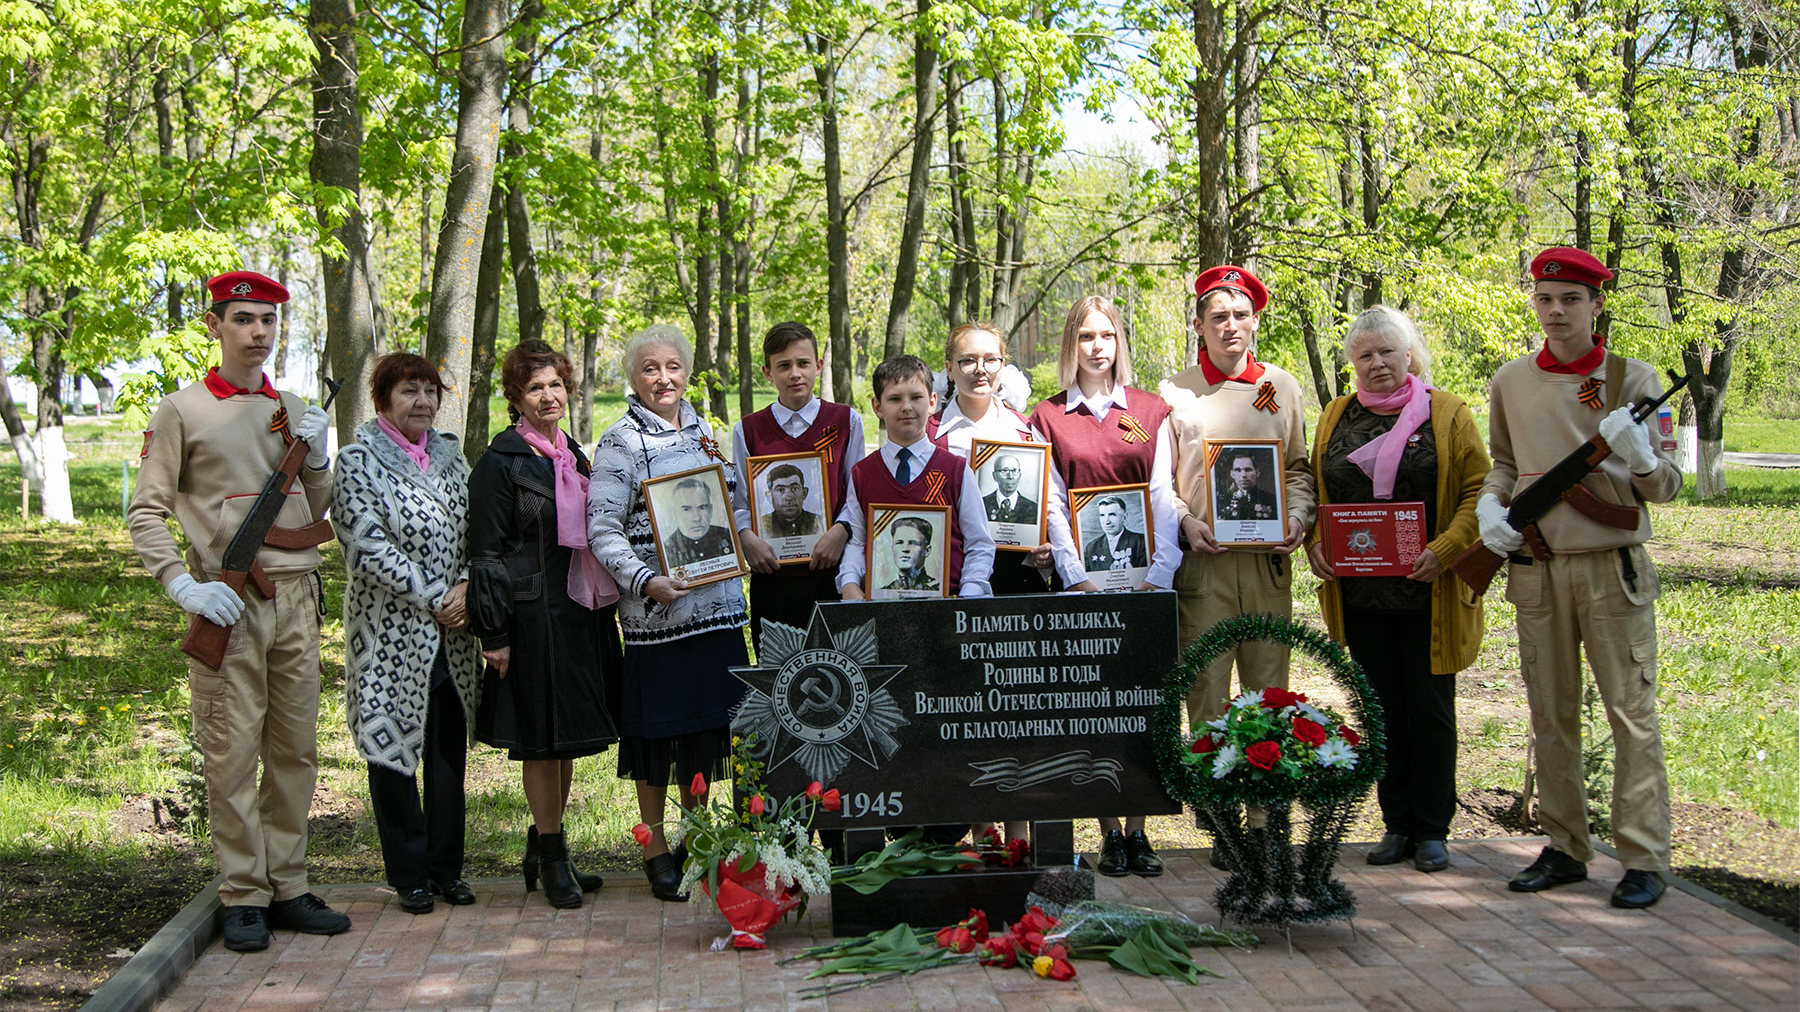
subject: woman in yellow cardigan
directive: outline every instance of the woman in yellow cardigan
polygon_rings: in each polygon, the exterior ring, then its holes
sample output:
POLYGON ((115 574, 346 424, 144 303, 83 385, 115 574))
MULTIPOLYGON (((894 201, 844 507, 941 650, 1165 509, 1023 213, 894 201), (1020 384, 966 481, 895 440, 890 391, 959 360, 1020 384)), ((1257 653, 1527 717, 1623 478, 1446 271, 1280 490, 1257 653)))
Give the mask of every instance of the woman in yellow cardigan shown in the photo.
POLYGON ((1357 392, 1335 399, 1323 408, 1316 430, 1312 461, 1320 503, 1424 502, 1427 544, 1405 577, 1336 577, 1317 525, 1309 538, 1309 564, 1322 581, 1319 593, 1327 629, 1363 668, 1387 714, 1387 771, 1377 787, 1386 835, 1366 859, 1373 865, 1395 864, 1411 856, 1418 871, 1435 872, 1449 866, 1446 839, 1456 800, 1455 674, 1475 660, 1482 631, 1481 603, 1445 566, 1479 537, 1474 510, 1491 463, 1467 405, 1456 396, 1429 387, 1429 361, 1415 325, 1401 312, 1381 305, 1361 313, 1347 332, 1344 349, 1355 370, 1357 392))

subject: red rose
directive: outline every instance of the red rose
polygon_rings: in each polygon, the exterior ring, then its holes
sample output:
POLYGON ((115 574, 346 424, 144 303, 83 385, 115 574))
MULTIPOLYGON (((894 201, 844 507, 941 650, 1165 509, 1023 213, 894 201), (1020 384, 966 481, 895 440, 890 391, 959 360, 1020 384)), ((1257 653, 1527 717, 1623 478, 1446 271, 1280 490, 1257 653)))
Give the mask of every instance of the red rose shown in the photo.
POLYGON ((1218 744, 1209 732, 1195 739, 1190 750, 1192 754, 1204 754, 1211 753, 1217 750, 1218 744))
POLYGON ((704 777, 701 773, 696 773, 693 778, 690 784, 690 795, 696 798, 702 797, 707 793, 708 787, 707 783, 704 777))
POLYGON ((647 847, 651 843, 653 836, 652 832, 648 826, 641 822, 632 827, 631 832, 638 845, 647 847))
POLYGON ((749 814, 753 816, 760 816, 764 814, 766 810, 766 806, 762 796, 759 794, 753 796, 749 801, 747 806, 749 814))
POLYGON ((1292 722, 1292 730, 1295 738, 1305 744, 1314 747, 1322 746, 1327 739, 1327 734, 1323 726, 1305 717, 1293 717, 1292 722))
POLYGON ((1270 709, 1281 709, 1306 700, 1306 696, 1302 694, 1296 694, 1282 687, 1276 686, 1264 689, 1262 707, 1270 709))
POLYGON ((822 797, 823 792, 822 783, 815 781, 808 785, 805 791, 805 795, 808 799, 816 801, 822 797))
POLYGON ((1270 770, 1281 757, 1281 749, 1277 743, 1269 741, 1262 741, 1251 745, 1244 751, 1245 758, 1251 765, 1263 770, 1270 770))
POLYGON ((1352 746, 1360 745, 1361 739, 1360 735, 1351 727, 1344 725, 1339 730, 1339 734, 1345 742, 1352 746))
POLYGON ((821 798, 821 804, 825 811, 838 811, 841 807, 841 799, 840 792, 834 788, 824 792, 821 798))

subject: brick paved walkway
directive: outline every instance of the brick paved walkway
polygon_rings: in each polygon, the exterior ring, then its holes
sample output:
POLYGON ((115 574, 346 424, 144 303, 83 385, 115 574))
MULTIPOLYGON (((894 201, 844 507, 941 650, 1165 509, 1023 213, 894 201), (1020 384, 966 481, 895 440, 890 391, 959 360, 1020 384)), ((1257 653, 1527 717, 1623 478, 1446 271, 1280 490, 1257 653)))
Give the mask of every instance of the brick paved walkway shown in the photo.
MULTIPOLYGON (((393 905, 391 891, 369 886, 321 888, 321 894, 356 920, 351 933, 327 939, 278 932, 270 951, 237 956, 214 944, 159 1007, 170 1012, 204 1009, 547 1009, 828 1008, 834 1010, 910 1008, 1101 1009, 1588 1009, 1629 1007, 1795 1009, 1800 946, 1673 888, 1652 911, 1617 911, 1606 902, 1621 869, 1609 858, 1595 861, 1590 881, 1533 896, 1507 893, 1503 878, 1531 861, 1539 845, 1523 841, 1452 843, 1453 868, 1430 877, 1403 866, 1371 869, 1361 861, 1366 846, 1348 848, 1340 872, 1361 904, 1354 937, 1343 923, 1294 929, 1292 956, 1278 934, 1254 952, 1196 948, 1195 960, 1223 975, 1192 986, 1125 975, 1098 961, 1078 961, 1076 982, 1052 983, 1019 969, 952 968, 810 1003, 794 997, 811 962, 774 966, 782 956, 829 939, 828 902, 816 901, 804 922, 777 926, 765 953, 710 952, 724 922, 708 906, 659 904, 642 880, 617 874, 579 910, 553 911, 538 894, 525 899, 516 880, 478 886, 478 904, 411 917, 393 905)), ((1177 909, 1209 924, 1217 920, 1209 901, 1219 876, 1191 852, 1173 852, 1162 879, 1100 879, 1099 897, 1177 909)))

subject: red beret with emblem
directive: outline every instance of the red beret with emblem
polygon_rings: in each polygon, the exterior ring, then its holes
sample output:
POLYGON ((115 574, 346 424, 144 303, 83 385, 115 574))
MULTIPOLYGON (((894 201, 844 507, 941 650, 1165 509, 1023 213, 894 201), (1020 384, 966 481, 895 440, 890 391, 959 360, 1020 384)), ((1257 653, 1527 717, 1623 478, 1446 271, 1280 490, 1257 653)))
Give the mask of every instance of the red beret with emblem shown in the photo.
POLYGON ((1607 281, 1612 280, 1614 275, 1603 263, 1586 251, 1569 247, 1558 247, 1545 250, 1536 256, 1530 264, 1531 277, 1535 280, 1561 281, 1579 283, 1598 289, 1607 281))
POLYGON ((1194 284, 1194 290, 1197 297, 1202 297, 1215 290, 1224 289, 1238 292, 1250 299, 1256 312, 1262 311, 1268 300, 1268 290, 1249 270, 1233 265, 1219 265, 1199 274, 1194 284))
POLYGON ((285 287, 269 277, 253 271, 233 271, 214 277, 206 283, 214 304, 237 300, 243 300, 275 304, 285 304, 291 298, 285 287))

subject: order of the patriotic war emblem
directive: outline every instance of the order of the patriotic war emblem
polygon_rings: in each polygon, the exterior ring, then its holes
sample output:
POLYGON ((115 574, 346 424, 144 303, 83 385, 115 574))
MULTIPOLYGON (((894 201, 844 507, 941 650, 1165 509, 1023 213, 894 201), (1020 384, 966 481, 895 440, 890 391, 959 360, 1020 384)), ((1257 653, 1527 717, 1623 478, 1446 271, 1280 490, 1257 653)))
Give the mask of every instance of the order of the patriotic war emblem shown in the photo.
POLYGON ((880 664, 873 621, 834 634, 816 609, 806 631, 770 620, 763 623, 758 665, 731 669, 751 690, 731 722, 734 735, 755 735, 756 750, 772 770, 792 759, 815 781, 835 781, 853 756, 875 770, 900 747, 892 732, 909 722, 886 687, 906 666, 880 664))

